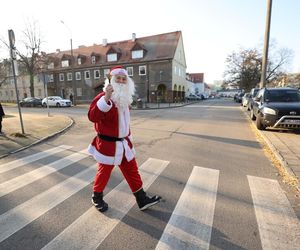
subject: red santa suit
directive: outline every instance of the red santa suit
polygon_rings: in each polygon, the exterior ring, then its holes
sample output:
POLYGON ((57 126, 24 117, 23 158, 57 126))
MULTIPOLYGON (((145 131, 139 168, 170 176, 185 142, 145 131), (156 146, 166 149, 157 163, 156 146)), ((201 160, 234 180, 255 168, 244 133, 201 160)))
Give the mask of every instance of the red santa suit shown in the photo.
POLYGON ((129 107, 123 108, 117 107, 111 99, 107 103, 104 97, 105 93, 103 92, 95 97, 90 106, 88 114, 89 120, 93 122, 95 130, 98 134, 89 146, 88 151, 98 163, 99 167, 95 178, 94 187, 94 192, 102 192, 108 181, 114 165, 119 165, 120 168, 132 191, 135 192, 142 187, 142 181, 138 171, 137 164, 135 158, 135 151, 132 142, 132 137, 130 131, 130 120, 129 107))

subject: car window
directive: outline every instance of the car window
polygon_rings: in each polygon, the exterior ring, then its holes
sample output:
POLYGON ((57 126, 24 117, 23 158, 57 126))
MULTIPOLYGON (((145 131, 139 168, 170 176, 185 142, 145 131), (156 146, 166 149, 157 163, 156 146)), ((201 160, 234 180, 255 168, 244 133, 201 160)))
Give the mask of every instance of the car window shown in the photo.
POLYGON ((300 96, 298 92, 299 91, 291 90, 271 90, 273 91, 267 90, 266 92, 265 99, 266 101, 271 102, 299 102, 300 100, 300 96))

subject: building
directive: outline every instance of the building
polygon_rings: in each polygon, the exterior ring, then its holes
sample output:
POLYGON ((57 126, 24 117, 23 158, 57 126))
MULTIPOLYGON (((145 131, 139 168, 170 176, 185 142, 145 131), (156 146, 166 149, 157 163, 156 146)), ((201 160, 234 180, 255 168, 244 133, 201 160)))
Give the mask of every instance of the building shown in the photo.
MULTIPOLYGON (((6 63, 2 62, 2 73, 0 77, 0 102, 16 102, 17 99, 13 75, 10 62, 6 63)), ((30 97, 30 76, 25 73, 24 67, 17 61, 16 73, 17 87, 19 98, 20 100, 27 97, 30 97)), ((44 98, 45 94, 44 75, 40 74, 34 75, 34 96, 40 98, 44 98)))
POLYGON ((71 93, 78 103, 90 102, 103 89, 105 77, 109 72, 110 68, 120 65, 127 69, 130 77, 132 77, 136 85, 136 97, 149 102, 171 102, 180 101, 184 99, 186 87, 186 64, 182 34, 180 30, 174 32, 138 38, 137 38, 134 32, 130 40, 109 43, 107 39, 103 39, 102 45, 95 44, 91 46, 79 46, 78 48, 66 51, 62 51, 58 50, 54 53, 47 54, 48 58, 48 64, 46 72, 48 81, 47 85, 48 95, 59 95, 68 99, 71 93))

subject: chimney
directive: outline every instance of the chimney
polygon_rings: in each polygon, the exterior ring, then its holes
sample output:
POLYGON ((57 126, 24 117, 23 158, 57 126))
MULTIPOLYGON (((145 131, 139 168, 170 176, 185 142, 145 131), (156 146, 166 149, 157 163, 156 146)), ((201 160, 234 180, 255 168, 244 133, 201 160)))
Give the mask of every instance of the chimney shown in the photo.
POLYGON ((60 53, 60 49, 56 49, 56 52, 57 54, 60 53))
POLYGON ((132 41, 134 42, 136 39, 136 33, 132 33, 132 41))
POLYGON ((108 39, 104 38, 102 44, 102 46, 105 46, 103 47, 107 46, 107 40, 108 39))

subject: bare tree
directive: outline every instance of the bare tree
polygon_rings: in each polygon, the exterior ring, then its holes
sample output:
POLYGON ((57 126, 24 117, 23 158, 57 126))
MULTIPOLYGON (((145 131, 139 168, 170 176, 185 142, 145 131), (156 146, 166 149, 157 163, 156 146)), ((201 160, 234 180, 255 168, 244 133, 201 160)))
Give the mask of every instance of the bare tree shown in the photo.
MULTIPOLYGON (((261 76, 262 64, 262 54, 258 51, 262 51, 255 48, 253 49, 241 49, 237 52, 232 52, 226 59, 226 69, 224 73, 225 81, 225 85, 233 85, 239 88, 247 91, 259 84, 261 76)), ((271 84, 273 82, 286 71, 285 65, 286 66, 288 65, 292 57, 293 52, 289 49, 284 48, 284 49, 275 50, 274 52, 269 54, 269 58, 267 68, 267 73, 266 78, 267 84, 271 84)))
MULTIPOLYGON (((38 26, 36 21, 27 21, 25 25, 25 30, 22 32, 24 37, 20 42, 21 48, 17 47, 16 49, 16 53, 18 57, 18 62, 20 65, 20 73, 24 73, 30 75, 30 95, 34 98, 34 77, 39 71, 40 65, 39 61, 41 57, 41 45, 42 43, 40 33, 37 27, 38 26)), ((9 44, 3 39, 1 39, 2 43, 9 49, 9 44)))

